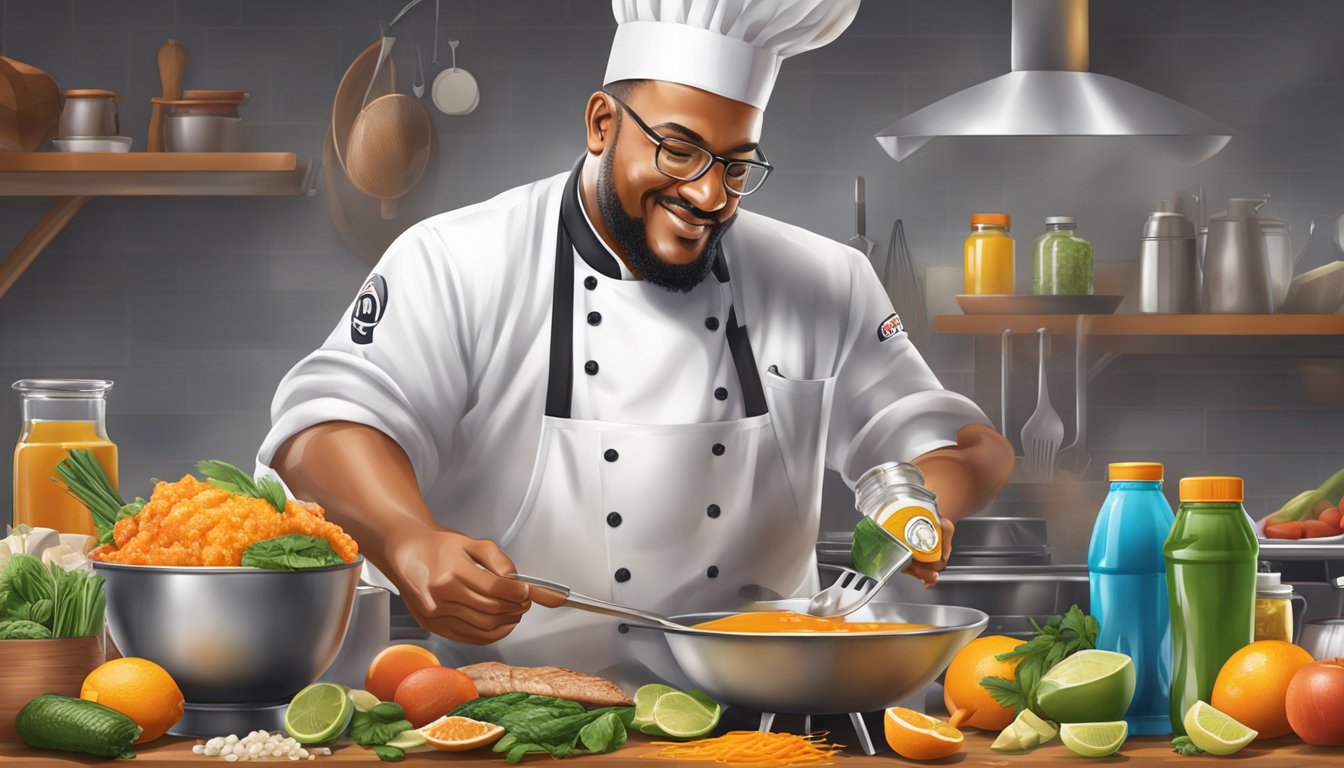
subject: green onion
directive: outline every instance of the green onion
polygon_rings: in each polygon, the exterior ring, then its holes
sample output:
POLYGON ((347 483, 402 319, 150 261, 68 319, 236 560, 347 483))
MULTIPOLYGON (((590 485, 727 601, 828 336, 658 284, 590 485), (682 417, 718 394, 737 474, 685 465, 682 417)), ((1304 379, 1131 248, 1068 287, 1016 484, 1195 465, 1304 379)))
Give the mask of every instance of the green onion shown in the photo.
POLYGON ((121 514, 126 504, 91 451, 86 449, 73 449, 55 468, 56 477, 51 480, 61 486, 65 492, 83 504, 92 514, 97 531, 99 543, 105 546, 113 541, 113 528, 118 520, 128 515, 121 514))

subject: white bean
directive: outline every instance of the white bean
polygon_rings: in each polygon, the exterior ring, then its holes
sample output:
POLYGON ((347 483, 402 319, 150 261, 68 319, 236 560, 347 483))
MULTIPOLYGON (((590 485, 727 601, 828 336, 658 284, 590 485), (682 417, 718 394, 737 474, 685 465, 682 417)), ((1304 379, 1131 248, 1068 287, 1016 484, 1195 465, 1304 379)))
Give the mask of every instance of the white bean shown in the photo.
POLYGON ((225 755, 224 759, 229 762, 235 762, 239 759, 238 755, 232 753, 228 753, 230 754, 225 755))

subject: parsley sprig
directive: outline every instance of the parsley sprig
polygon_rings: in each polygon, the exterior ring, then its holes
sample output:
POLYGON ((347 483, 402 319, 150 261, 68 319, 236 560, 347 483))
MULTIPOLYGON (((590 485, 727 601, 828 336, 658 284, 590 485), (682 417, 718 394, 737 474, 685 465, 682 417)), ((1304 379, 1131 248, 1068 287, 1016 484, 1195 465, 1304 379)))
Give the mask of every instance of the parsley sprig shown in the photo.
POLYGON ((1019 658, 1013 679, 989 676, 982 678, 980 683, 1001 706, 1013 708, 1016 715, 1029 708, 1041 716, 1036 699, 1037 689, 1042 678, 1053 666, 1079 650, 1095 648, 1099 627, 1095 618, 1085 613, 1075 604, 1066 614, 1051 616, 1043 626, 1031 619, 1031 624, 1038 634, 1027 642, 1007 652, 996 656, 1001 662, 1019 658))
POLYGON ((1203 755, 1205 751, 1194 745, 1193 741, 1187 736, 1178 736, 1172 739, 1172 751, 1183 756, 1196 756, 1203 755))

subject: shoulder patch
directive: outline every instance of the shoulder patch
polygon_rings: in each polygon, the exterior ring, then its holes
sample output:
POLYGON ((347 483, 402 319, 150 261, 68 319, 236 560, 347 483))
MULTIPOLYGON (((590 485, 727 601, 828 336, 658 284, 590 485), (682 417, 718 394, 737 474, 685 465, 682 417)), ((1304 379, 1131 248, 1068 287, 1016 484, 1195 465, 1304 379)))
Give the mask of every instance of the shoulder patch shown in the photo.
POLYGON ((387 303, 387 288, 385 278, 375 273, 370 275, 357 297, 351 314, 351 337, 353 342, 359 344, 368 344, 372 342, 374 329, 383 317, 387 303))
POLYGON ((879 342, 884 341, 905 330, 898 314, 893 313, 881 323, 878 330, 878 336, 879 342))

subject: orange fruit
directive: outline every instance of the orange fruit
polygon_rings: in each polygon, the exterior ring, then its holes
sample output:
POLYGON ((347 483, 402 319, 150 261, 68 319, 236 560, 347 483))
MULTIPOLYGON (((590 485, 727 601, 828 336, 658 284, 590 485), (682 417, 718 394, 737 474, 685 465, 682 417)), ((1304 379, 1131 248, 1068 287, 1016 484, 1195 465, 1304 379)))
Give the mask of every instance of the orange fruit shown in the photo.
POLYGON ((947 757, 961 751, 963 744, 963 735, 959 730, 944 722, 906 708, 892 707, 885 710, 884 731, 888 745, 899 755, 911 760, 935 760, 947 757))
POLYGON ((1315 660, 1312 656, 1299 646, 1280 640, 1265 640, 1251 643, 1234 653, 1225 663, 1216 678, 1210 702, 1212 706, 1249 728, 1258 731, 1257 740, 1276 738, 1291 733, 1286 704, 1288 686, 1297 671, 1315 660))
POLYGON ((140 744, 152 741, 162 736, 182 717, 184 710, 184 697, 179 687, 167 671, 155 663, 142 658, 128 657, 106 662, 91 672, 82 683, 80 698, 106 706, 125 715, 143 729, 135 743, 140 744))
POLYGON ((432 652, 419 646, 408 644, 400 644, 387 647, 373 659, 367 672, 364 688, 382 701, 391 701, 400 683, 411 673, 423 668, 440 666, 440 662, 432 652))
POLYGON ((994 657, 1024 644, 1022 640, 997 635, 977 638, 961 649, 953 659, 946 672, 944 685, 945 695, 944 703, 957 725, 967 725, 984 730, 1002 730, 1013 722, 1015 710, 999 705, 979 683, 983 677, 1000 677, 1012 680, 1019 658, 1001 662, 994 657), (956 716, 959 710, 964 710, 960 717, 956 716))
POLYGON ((467 751, 492 744, 501 738, 505 729, 500 726, 464 717, 443 716, 417 731, 433 746, 443 751, 467 751))
POLYGON ((470 676, 454 668, 437 666, 417 670, 408 675, 397 687, 393 700, 404 709, 406 719, 416 728, 423 727, 446 715, 465 702, 480 697, 470 676))

